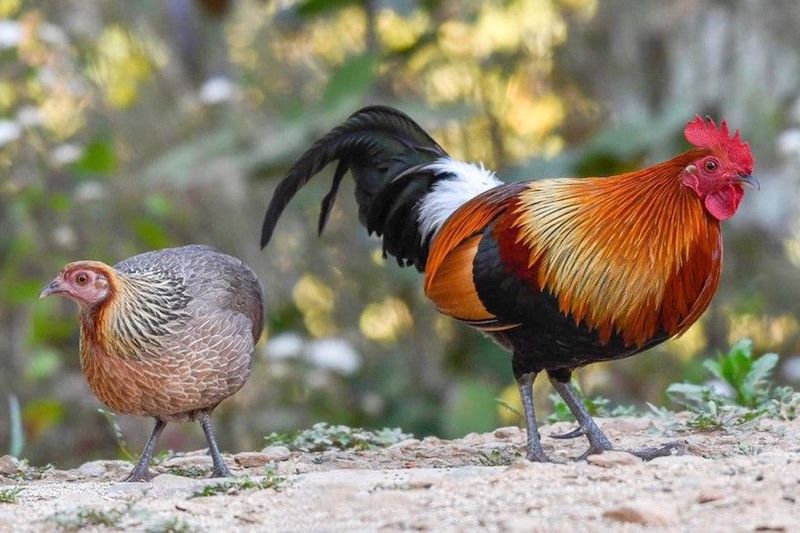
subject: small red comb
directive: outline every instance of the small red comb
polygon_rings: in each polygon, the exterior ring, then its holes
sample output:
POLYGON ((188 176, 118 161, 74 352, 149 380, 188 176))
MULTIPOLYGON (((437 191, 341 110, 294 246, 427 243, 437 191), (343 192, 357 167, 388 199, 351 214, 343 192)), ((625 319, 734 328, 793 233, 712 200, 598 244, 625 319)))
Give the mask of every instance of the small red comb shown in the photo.
POLYGON ((722 151, 732 161, 743 167, 744 172, 751 173, 754 161, 748 143, 742 141, 738 128, 731 137, 726 120, 723 118, 718 128, 715 123, 709 116, 705 121, 697 114, 693 121, 688 122, 684 130, 686 140, 698 148, 704 148, 716 152, 722 151))

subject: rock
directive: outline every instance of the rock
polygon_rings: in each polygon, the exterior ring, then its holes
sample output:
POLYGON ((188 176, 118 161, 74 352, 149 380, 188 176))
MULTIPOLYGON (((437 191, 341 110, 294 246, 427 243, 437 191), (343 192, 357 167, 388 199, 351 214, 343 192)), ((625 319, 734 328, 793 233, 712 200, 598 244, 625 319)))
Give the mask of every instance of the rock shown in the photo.
POLYGON ((96 460, 85 463, 71 472, 78 477, 102 477, 108 475, 117 475, 131 468, 131 464, 125 461, 96 460))
POLYGON ((269 463, 279 461, 286 461, 291 455, 290 450, 283 446, 266 447, 262 452, 242 452, 234 455, 234 461, 240 466, 244 468, 255 468, 262 467, 269 463))
POLYGON ((150 485, 149 495, 157 497, 173 496, 176 495, 189 494, 201 489, 204 485, 213 484, 212 480, 206 479, 198 480, 181 476, 166 473, 158 475, 151 480, 150 485))
POLYGON ((505 440, 513 439, 520 435, 521 431, 519 427, 515 426, 510 426, 506 427, 497 428, 494 432, 494 437, 498 439, 505 440))
POLYGON ((674 505, 667 502, 658 502, 650 500, 640 500, 634 502, 607 510, 603 514, 604 517, 619 522, 632 523, 655 526, 667 526, 677 524, 677 510, 674 505))
POLYGON ((191 467, 204 468, 212 468, 213 464, 212 458, 207 455, 186 455, 188 456, 173 457, 163 462, 160 466, 167 469, 178 468, 187 468, 191 467))
POLYGON ((650 418, 642 417, 620 417, 616 418, 602 419, 602 428, 606 431, 614 431, 626 434, 634 433, 646 430, 652 427, 653 423, 650 418))
POLYGON ((277 446, 272 446, 262 449, 261 453, 266 457, 268 462, 280 462, 288 460, 292 454, 291 450, 287 446, 275 445, 277 446))
POLYGON ((387 449, 392 450, 401 449, 413 445, 421 443, 418 439, 412 438, 407 439, 403 440, 389 446, 387 449))
POLYGON ((707 463, 710 460, 705 458, 694 455, 668 455, 670 456, 657 457, 647 462, 646 464, 653 467, 658 467, 667 466, 681 468, 689 467, 692 465, 699 465, 707 463))
POLYGON ((697 502, 701 504, 719 500, 724 498, 726 496, 725 492, 719 489, 707 488, 700 491, 696 499, 697 502))
POLYGON ((601 454, 597 454, 588 456, 587 462, 596 466, 607 468, 619 466, 638 464, 642 463, 642 460, 638 457, 625 451, 615 451, 606 451, 601 454))
POLYGON ((0 475, 13 475, 21 470, 20 461, 14 457, 9 455, 5 455, 0 458, 0 475))

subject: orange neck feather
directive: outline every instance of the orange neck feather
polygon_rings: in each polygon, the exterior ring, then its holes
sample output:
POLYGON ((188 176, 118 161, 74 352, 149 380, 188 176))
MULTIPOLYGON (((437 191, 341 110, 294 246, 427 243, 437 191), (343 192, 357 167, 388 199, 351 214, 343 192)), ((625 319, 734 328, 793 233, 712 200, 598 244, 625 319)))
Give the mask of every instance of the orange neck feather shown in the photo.
POLYGON ((719 281, 722 256, 719 222, 707 213, 699 198, 681 183, 681 173, 687 165, 708 152, 692 150, 667 161, 635 172, 604 178, 562 179, 531 182, 517 200, 507 219, 499 223, 495 235, 504 232, 505 250, 527 248, 526 265, 519 264, 519 256, 508 257, 517 272, 524 271, 530 283, 557 296, 561 311, 599 331, 601 338, 607 340, 614 333, 620 333, 626 342, 640 346, 660 333, 679 334, 689 327, 707 307, 719 281))

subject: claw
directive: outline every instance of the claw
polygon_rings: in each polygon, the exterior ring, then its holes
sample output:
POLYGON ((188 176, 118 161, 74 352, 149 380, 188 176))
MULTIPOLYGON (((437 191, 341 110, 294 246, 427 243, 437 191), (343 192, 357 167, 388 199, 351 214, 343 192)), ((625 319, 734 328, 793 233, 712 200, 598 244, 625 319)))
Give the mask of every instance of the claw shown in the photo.
POLYGON ((144 469, 134 468, 130 474, 120 481, 123 482, 147 482, 151 480, 155 475, 150 470, 146 468, 144 469))
POLYGON ((677 442, 670 442, 661 447, 655 448, 646 448, 639 450, 623 450, 638 457, 645 461, 648 461, 658 457, 664 457, 678 455, 682 455, 686 453, 686 447, 683 443, 677 442))
POLYGON ((551 434, 547 436, 555 439, 571 439, 579 437, 586 434, 584 427, 579 426, 573 430, 563 434, 551 434))

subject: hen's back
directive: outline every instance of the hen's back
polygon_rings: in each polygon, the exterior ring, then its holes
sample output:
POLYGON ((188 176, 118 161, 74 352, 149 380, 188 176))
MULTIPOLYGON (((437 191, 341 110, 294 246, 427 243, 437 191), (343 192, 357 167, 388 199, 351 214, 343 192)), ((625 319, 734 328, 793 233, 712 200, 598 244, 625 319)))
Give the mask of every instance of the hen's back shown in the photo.
POLYGON ((170 248, 147 252, 128 258, 114 265, 115 269, 132 277, 156 275, 174 281, 178 290, 184 291, 188 299, 187 309, 198 319, 208 318, 216 311, 232 311, 243 314, 252 322, 253 342, 257 341, 263 329, 264 301, 261 285, 255 273, 239 259, 223 253, 212 247, 204 245, 189 245, 184 247, 170 248))

